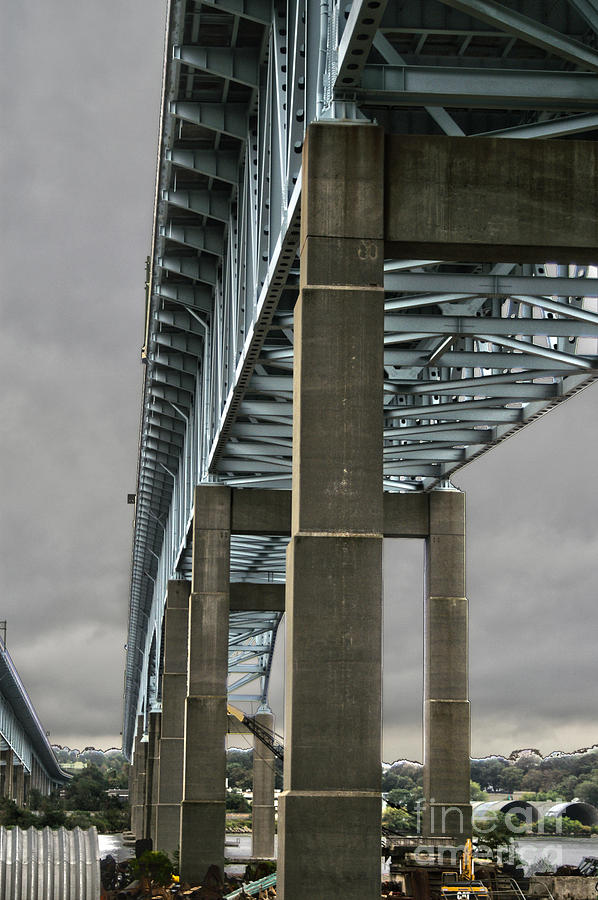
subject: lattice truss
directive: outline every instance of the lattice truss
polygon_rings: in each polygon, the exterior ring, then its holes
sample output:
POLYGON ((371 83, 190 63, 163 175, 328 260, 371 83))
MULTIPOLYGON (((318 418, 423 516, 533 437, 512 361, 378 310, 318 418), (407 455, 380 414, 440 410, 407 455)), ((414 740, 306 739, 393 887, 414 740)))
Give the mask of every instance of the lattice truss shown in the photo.
MULTIPOLYGON (((155 702, 147 690, 151 643, 159 637, 167 580, 190 575, 188 539, 194 483, 213 479, 241 487, 290 488, 292 442, 293 307, 297 296, 301 152, 306 124, 318 118, 374 119, 390 133, 482 135, 528 139, 577 135, 594 141, 598 132, 598 3, 594 0, 508 0, 354 0, 343 5, 335 0, 171 0, 168 17, 154 235, 147 282, 147 324, 142 356, 146 366, 141 427, 125 700, 125 749, 131 745, 135 715, 155 702)), ((384 489, 424 491, 594 378, 598 357, 597 270, 571 265, 552 266, 540 258, 535 265, 446 263, 441 260, 386 260, 384 489)), ((257 616, 253 622, 231 615, 231 685, 260 682, 253 695, 265 701, 277 617, 257 616)), ((284 541, 236 537, 233 542, 232 580, 284 580, 284 541)))

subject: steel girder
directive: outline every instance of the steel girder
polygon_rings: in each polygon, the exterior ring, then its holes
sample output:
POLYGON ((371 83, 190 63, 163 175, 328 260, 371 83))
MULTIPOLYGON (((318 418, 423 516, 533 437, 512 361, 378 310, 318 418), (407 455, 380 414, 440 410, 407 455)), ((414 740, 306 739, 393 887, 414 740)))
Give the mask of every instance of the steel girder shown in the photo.
MULTIPOLYGON (((189 577, 193 487, 198 481, 217 480, 242 487, 290 488, 292 443, 293 306, 297 295, 302 143, 306 125, 317 118, 375 118, 388 132, 499 136, 532 139, 580 134, 591 140, 598 135, 597 14, 593 0, 562 0, 552 5, 548 22, 539 20, 532 0, 506 6, 492 0, 426 0, 408 5, 391 0, 355 0, 349 5, 317 0, 170 0, 153 239, 146 287, 147 311, 143 358, 145 365, 133 554, 123 745, 130 751, 137 714, 155 707, 164 601, 168 579, 189 577)), ((439 260, 386 260, 384 489, 424 491, 593 380, 598 366, 597 272, 593 267, 492 263, 449 264, 439 260)), ((231 614, 230 685, 236 696, 251 682, 249 697, 264 700, 279 614, 231 614)), ((284 580, 284 538, 233 536, 231 578, 240 581, 284 580)))

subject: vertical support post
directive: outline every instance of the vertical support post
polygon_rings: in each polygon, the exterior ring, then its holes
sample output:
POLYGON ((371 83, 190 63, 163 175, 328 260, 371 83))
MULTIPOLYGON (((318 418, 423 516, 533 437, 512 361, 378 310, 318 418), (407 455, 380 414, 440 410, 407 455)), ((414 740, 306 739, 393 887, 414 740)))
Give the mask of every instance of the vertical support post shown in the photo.
POLYGON ((137 728, 135 742, 134 762, 135 776, 134 799, 136 804, 132 808, 132 829, 137 839, 143 838, 145 794, 145 771, 146 765, 147 743, 143 741, 144 717, 142 714, 137 717, 137 728))
MULTIPOLYGON (((128 791, 129 817, 129 830, 134 834, 134 811, 136 803, 136 777, 135 758, 133 753, 132 758, 129 764, 128 775, 128 791)), ((34 773, 34 783, 37 787, 37 777, 34 773)))
POLYGON ((465 494, 456 490, 438 489, 429 494, 430 525, 426 548, 424 639, 425 669, 424 692, 424 811, 423 830, 426 837, 450 836, 460 843, 471 836, 471 809, 469 795, 470 767, 470 710, 468 696, 468 611, 465 593, 465 494))
POLYGON ((0 749, 0 797, 4 798, 6 795, 6 779, 5 781, 7 763, 6 762, 6 750, 0 749))
POLYGON ((190 597, 188 677, 185 720, 183 794, 181 813, 180 864, 181 879, 196 884, 200 883, 211 865, 224 867, 228 648, 228 633, 230 594, 230 552, 231 496, 230 487, 214 484, 196 486, 193 530, 192 592, 190 597))
POLYGON ((9 799, 14 799, 13 773, 14 761, 14 754, 12 748, 9 746, 6 752, 5 783, 5 797, 9 799))
POLYGON ((156 782, 158 775, 158 767, 155 762, 159 756, 159 747, 161 720, 161 712, 151 712, 149 716, 147 761, 146 768, 145 799, 144 824, 143 838, 153 838, 153 825, 155 818, 155 805, 156 782))
POLYGON ((376 126, 350 123, 317 123, 309 126, 303 160, 301 258, 301 290, 295 313, 292 535, 287 554, 287 652, 284 789, 279 799, 279 855, 278 882, 283 900, 301 900, 312 895, 321 900, 380 900, 381 682, 382 540, 383 354, 383 131, 376 126))
POLYGON ((18 806, 24 806, 24 773, 25 775, 24 765, 20 759, 18 759, 14 767, 14 798, 18 806))
POLYGON ((153 836, 155 849, 172 854, 179 848, 181 807, 183 795, 183 775, 185 704, 187 692, 187 664, 190 581, 168 581, 164 631, 164 661, 162 681, 162 713, 160 747, 158 766, 158 795, 153 836))
MULTIPOLYGON (((275 756, 269 748, 258 738, 254 736, 253 765, 252 839, 252 857, 259 859, 269 859, 274 857, 275 811, 274 804, 275 756)), ((274 717, 269 707, 260 707, 255 717, 256 722, 274 732, 274 717)))

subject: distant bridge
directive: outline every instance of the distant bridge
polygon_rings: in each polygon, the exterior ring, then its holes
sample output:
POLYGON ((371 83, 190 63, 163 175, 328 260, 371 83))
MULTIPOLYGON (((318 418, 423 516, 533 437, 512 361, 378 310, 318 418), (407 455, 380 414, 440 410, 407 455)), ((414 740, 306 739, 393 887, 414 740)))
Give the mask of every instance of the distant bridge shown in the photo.
POLYGON ((26 802, 30 790, 35 789, 46 795, 69 780, 70 776, 61 770, 45 732, 3 640, 0 638, 0 797, 11 799, 22 805, 26 802))
MULTIPOLYGON (((379 713, 379 545, 382 535, 418 536, 427 539, 428 598, 426 604, 426 824, 435 803, 458 810, 461 823, 446 827, 457 838, 468 832, 467 605, 464 596, 464 497, 451 489, 450 475, 594 380, 598 369, 596 136, 598 132, 598 9, 593 0, 559 0, 550 7, 548 23, 533 0, 170 0, 162 104, 154 230, 147 276, 145 362, 125 684, 124 751, 135 754, 140 830, 150 833, 149 770, 161 771, 159 714, 165 715, 164 677, 187 674, 187 729, 207 729, 207 696, 266 707, 273 646, 285 603, 273 588, 285 581, 285 553, 291 553, 295 584, 287 583, 287 804, 315 791, 312 816, 322 824, 346 806, 375 841, 374 763, 379 748, 368 742, 379 713), (166 662, 164 614, 170 582, 190 589, 191 659, 166 662), (345 782, 334 775, 351 764, 336 757, 339 745, 361 770, 345 782), (324 633, 345 634, 345 644, 322 643, 324 633), (300 703, 320 711, 316 720, 299 712, 300 703), (305 748, 320 734, 320 757, 305 748), (374 636, 357 651, 359 629, 374 636), (236 582, 236 601, 218 603, 236 582), (234 523, 235 506, 244 505, 243 522, 234 523), (348 612, 343 598, 355 597, 358 609, 348 612), (307 777, 329 759, 322 777, 307 777)), ((222 800, 215 786, 185 784, 182 817, 216 803, 210 834, 218 834, 222 800)), ((374 893, 375 863, 365 863, 346 840, 346 858, 336 863, 370 872, 364 878, 374 893)), ((222 763, 211 737, 204 748, 202 771, 220 772, 222 763)), ((284 896, 294 898, 294 864, 286 860, 284 896)), ((326 831, 317 831, 308 853, 325 853, 326 831)), ((198 764, 183 748, 188 773, 198 764)), ((168 802, 175 823, 180 803, 168 802)))

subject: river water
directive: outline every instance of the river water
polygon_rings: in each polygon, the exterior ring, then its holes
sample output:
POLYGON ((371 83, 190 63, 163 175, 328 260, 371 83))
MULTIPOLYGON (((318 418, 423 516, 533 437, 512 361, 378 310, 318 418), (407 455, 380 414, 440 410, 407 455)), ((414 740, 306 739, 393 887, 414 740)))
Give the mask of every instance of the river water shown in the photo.
POLYGON ((574 838, 547 836, 523 839, 515 842, 517 852, 523 861, 526 874, 532 874, 542 868, 553 871, 561 865, 577 866, 585 856, 598 857, 598 835, 587 838, 574 838))

